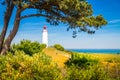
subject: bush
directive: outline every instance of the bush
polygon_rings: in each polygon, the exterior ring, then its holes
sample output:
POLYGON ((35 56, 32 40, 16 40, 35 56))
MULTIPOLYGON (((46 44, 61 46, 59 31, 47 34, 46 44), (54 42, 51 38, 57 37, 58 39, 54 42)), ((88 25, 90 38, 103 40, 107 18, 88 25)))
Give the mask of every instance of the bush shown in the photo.
POLYGON ((61 73, 59 69, 55 63, 51 62, 51 58, 46 55, 43 53, 39 53, 35 54, 32 56, 27 55, 22 51, 23 52, 19 51, 16 51, 14 55, 10 54, 9 54, 5 56, 0 56, 0 80, 62 80, 61 77, 62 79, 61 73))
POLYGON ((41 44, 41 48, 43 49, 47 47, 47 45, 45 44, 41 44))
POLYGON ((59 44, 55 44, 54 47, 55 48, 58 50, 63 51, 64 51, 64 47, 59 44))
POLYGON ((27 54, 32 55, 35 53, 41 52, 46 46, 45 44, 39 44, 41 43, 34 41, 36 42, 32 42, 28 40, 24 40, 22 41, 18 44, 15 45, 15 44, 11 46, 11 50, 9 50, 13 53, 17 50, 23 51, 27 54))
POLYGON ((65 64, 68 66, 74 65, 79 67, 82 68, 87 68, 87 67, 95 65, 99 63, 99 60, 97 59, 93 59, 89 56, 84 54, 73 53, 72 52, 71 57, 65 64))
POLYGON ((109 80, 108 78, 108 74, 105 73, 107 72, 105 72, 103 67, 101 66, 100 65, 99 60, 92 58, 89 56, 85 54, 73 53, 72 52, 71 57, 65 64, 67 65, 67 71, 66 75, 67 73, 66 80, 109 80))
POLYGON ((85 69, 81 69, 74 65, 73 65, 68 68, 67 69, 67 74, 68 74, 66 78, 66 80, 110 80, 108 76, 104 70, 103 68, 98 65, 93 66, 89 66, 89 68, 85 69))

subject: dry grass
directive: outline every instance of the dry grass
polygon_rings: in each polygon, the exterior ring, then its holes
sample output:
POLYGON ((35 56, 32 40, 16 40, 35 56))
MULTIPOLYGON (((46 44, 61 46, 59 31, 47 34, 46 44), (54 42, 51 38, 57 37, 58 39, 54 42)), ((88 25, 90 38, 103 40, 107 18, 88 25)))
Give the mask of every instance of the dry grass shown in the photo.
POLYGON ((109 64, 109 68, 112 68, 118 65, 119 63, 120 65, 120 54, 87 54, 94 58, 99 59, 99 60, 103 65, 104 66, 108 66, 109 64))
MULTIPOLYGON (((51 56, 53 61, 57 63, 60 67, 64 67, 65 65, 64 64, 69 58, 70 54, 66 53, 67 52, 57 50, 54 48, 47 48, 42 51, 47 54, 49 56, 51 56)), ((95 53, 97 54, 87 54, 94 58, 99 59, 102 64, 104 65, 108 65, 108 62, 110 66, 113 67, 118 64, 120 64, 120 54, 99 54, 95 53)))
POLYGON ((89 54, 90 56, 95 58, 99 59, 102 64, 107 72, 108 72, 109 76, 113 79, 113 78, 117 78, 117 76, 120 80, 120 54, 89 54))
POLYGON ((42 51, 47 54, 49 56, 51 56, 53 61, 58 64, 59 67, 63 68, 65 66, 64 63, 70 58, 68 56, 70 55, 68 54, 63 51, 59 51, 53 48, 47 48, 42 51))
MULTIPOLYGON (((99 59, 99 60, 105 68, 105 70, 109 73, 111 78, 114 78, 119 77, 120 79, 119 74, 120 76, 120 54, 99 54, 95 53, 97 54, 86 54, 94 58, 99 59)), ((53 48, 47 48, 42 51, 47 54, 47 55, 52 57, 52 60, 56 63, 57 63, 60 68, 64 69, 65 64, 64 63, 69 59, 70 55, 71 54, 67 54, 69 53, 63 51, 59 51, 53 48)))
POLYGON ((120 54, 87 54, 90 55, 92 57, 99 59, 103 64, 107 64, 110 63, 111 65, 111 66, 115 64, 120 63, 120 54))
POLYGON ((107 62, 105 61, 109 62, 116 62, 114 63, 120 62, 120 54, 88 54, 91 56, 99 59, 101 59, 99 60, 105 62, 103 61, 107 62), (110 60, 111 60, 112 61, 110 61, 110 60))

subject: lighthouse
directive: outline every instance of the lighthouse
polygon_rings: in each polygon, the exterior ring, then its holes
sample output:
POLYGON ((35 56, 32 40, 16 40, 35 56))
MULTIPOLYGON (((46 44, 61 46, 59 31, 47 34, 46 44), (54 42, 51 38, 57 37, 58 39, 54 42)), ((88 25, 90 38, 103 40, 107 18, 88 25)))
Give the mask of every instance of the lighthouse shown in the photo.
POLYGON ((45 26, 43 27, 42 36, 42 44, 46 44, 47 48, 48 46, 48 34, 47 27, 45 26))

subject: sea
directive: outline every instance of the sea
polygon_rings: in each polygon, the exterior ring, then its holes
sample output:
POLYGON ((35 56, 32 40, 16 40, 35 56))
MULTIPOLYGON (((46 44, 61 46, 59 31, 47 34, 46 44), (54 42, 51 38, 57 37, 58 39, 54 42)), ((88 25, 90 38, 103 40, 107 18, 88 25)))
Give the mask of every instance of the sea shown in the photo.
POLYGON ((120 49, 66 49, 73 52, 77 52, 88 53, 96 53, 109 54, 120 54, 120 49))

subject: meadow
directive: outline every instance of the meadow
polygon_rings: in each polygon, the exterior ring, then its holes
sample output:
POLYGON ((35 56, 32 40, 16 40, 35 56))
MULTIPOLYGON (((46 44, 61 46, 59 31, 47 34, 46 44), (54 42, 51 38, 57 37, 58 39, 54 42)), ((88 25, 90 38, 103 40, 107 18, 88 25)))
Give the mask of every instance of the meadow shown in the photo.
POLYGON ((116 78, 117 76, 120 80, 120 54, 99 54, 95 53, 97 54, 89 54, 91 57, 99 59, 99 60, 105 69, 107 73, 108 73, 111 78, 116 78))
MULTIPOLYGON (((80 54, 93 58, 91 59, 95 59, 98 60, 100 64, 104 69, 109 76, 110 78, 114 80, 114 79, 118 79, 119 80, 120 78, 120 54, 111 54, 105 53, 107 54, 103 53, 105 54, 101 53, 88 53, 90 54, 82 53, 75 53, 76 54, 80 54)), ((57 50, 54 48, 46 48, 48 49, 44 49, 44 52, 48 55, 52 57, 53 61, 57 63, 59 66, 59 67, 64 68, 65 64, 64 64, 68 59, 69 61, 69 57, 71 57, 71 53, 73 53, 75 52, 65 51, 61 51, 57 50)))

